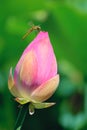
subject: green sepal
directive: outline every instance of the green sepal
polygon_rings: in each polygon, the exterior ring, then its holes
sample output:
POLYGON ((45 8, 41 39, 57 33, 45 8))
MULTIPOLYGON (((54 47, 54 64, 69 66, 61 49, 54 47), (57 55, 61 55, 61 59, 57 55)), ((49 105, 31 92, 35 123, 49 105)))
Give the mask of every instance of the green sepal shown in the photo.
POLYGON ((53 106, 54 105, 56 104, 54 103, 50 103, 42 102, 44 103, 38 102, 40 103, 32 103, 35 108, 37 109, 41 109, 53 106))
POLYGON ((16 101, 21 104, 22 104, 22 105, 27 103, 30 102, 29 99, 19 98, 15 98, 15 102, 16 101))
POLYGON ((56 104, 54 103, 40 103, 42 102, 35 103, 31 102, 29 105, 29 114, 32 115, 35 113, 35 107, 37 109, 41 109, 53 106, 54 105, 56 104))

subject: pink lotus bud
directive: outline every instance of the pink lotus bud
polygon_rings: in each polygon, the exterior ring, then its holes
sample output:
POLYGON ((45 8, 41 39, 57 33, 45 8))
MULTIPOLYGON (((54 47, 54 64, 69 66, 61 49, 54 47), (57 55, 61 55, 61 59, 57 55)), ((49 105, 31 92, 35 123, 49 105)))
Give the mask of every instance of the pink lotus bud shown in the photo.
POLYGON ((42 32, 41 30, 37 36, 28 46, 24 51, 14 71, 14 76, 12 76, 12 68, 10 71, 8 82, 9 89, 13 96, 15 96, 16 102, 17 100, 20 104, 24 104, 28 102, 31 102, 35 108, 43 108, 48 107, 54 104, 55 103, 41 103, 51 97, 55 91, 59 83, 59 76, 57 73, 57 65, 56 60, 53 49, 50 42, 49 37, 47 32, 42 32))

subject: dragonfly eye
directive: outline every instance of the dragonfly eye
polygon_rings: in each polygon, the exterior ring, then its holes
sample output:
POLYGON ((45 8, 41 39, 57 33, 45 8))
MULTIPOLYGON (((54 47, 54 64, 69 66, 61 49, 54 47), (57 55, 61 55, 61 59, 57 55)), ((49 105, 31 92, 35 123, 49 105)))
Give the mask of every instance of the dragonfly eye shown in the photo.
POLYGON ((39 26, 37 26, 37 30, 40 31, 41 29, 41 27, 39 26))

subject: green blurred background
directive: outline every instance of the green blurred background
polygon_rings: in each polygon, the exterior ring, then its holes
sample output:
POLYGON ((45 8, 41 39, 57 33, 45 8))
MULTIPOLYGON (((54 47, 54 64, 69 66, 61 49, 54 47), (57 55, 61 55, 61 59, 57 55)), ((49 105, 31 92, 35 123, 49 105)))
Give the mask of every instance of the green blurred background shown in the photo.
POLYGON ((22 42, 22 37, 30 27, 30 22, 32 22, 36 25, 40 25, 43 31, 48 31, 54 49, 58 64, 58 71, 60 75, 60 84, 57 90, 53 96, 48 101, 55 101, 56 105, 50 108, 40 110, 36 110, 35 114, 31 117, 28 113, 24 122, 22 130, 80 130, 87 130, 87 0, 43 0, 45 1, 37 0, 23 0, 25 1, 17 0, 14 1, 10 0, 0 0, 0 130, 13 130, 16 119, 19 111, 18 104, 15 102, 8 89, 8 85, 7 85, 9 70, 12 65, 14 69, 22 53, 25 48, 33 39, 37 35, 33 32, 22 42))

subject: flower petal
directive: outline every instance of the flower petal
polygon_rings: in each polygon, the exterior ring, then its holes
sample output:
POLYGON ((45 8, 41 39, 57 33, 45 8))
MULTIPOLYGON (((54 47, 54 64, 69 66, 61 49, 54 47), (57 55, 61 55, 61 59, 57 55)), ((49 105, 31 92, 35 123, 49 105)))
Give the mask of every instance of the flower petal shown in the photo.
MULTIPOLYGON (((50 42, 50 40, 47 32, 44 32, 40 31, 36 38, 31 42, 32 43, 28 45, 28 46, 23 53, 18 63, 14 72, 14 79, 16 83, 18 79, 18 76, 20 69, 22 63, 25 57, 25 55, 31 51, 33 51, 35 56, 37 60, 37 69, 38 69, 36 78, 35 79, 36 84, 40 85, 46 81, 53 77, 57 74, 57 65, 56 60, 52 46, 50 42)), ((35 71, 35 64, 33 68, 35 71)))
POLYGON ((15 84, 12 74, 12 69, 11 67, 8 79, 8 87, 11 93, 14 97, 21 97, 21 96, 15 85, 15 84))
POLYGON ((53 50, 52 45, 51 45, 49 37, 47 32, 40 32, 33 42, 28 46, 24 53, 26 53, 32 49, 34 51, 37 58, 38 64, 38 70, 37 79, 36 77, 37 84, 41 85, 43 83, 51 78, 57 74, 57 65, 55 56, 53 50))
POLYGON ((56 76, 45 82, 45 83, 38 87, 32 92, 30 97, 32 98, 30 99, 33 99, 38 102, 42 102, 46 100, 52 96, 56 89, 59 83, 59 75, 56 75, 56 76))
POLYGON ((28 90, 28 96, 29 94, 33 88, 34 86, 35 84, 36 86, 35 81, 37 73, 37 60, 36 59, 33 51, 29 51, 31 52, 28 52, 25 56, 20 68, 20 77, 19 75, 20 79, 20 83, 21 83, 19 90, 20 88, 20 92, 22 88, 24 90, 27 92, 28 90))

